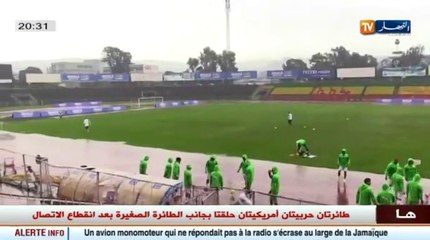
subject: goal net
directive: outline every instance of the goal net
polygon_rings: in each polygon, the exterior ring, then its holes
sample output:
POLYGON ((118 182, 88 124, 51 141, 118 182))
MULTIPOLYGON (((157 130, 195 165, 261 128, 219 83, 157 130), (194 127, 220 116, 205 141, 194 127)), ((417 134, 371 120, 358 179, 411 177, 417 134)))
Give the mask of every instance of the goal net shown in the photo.
POLYGON ((156 104, 164 102, 164 98, 160 96, 155 96, 153 97, 139 97, 137 101, 137 108, 139 109, 147 107, 154 107, 156 104))

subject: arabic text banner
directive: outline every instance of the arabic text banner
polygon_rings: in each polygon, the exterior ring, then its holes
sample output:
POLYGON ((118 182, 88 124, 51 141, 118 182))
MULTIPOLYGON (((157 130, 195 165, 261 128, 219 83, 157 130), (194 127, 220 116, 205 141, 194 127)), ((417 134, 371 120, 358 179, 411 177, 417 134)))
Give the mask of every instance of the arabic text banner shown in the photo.
POLYGON ((107 224, 114 225, 142 224, 161 225, 179 224, 183 225, 192 224, 252 224, 257 222, 264 225, 283 224, 376 224, 376 206, 347 206, 294 206, 282 207, 233 205, 225 206, 221 209, 217 206, 169 206, 169 208, 161 206, 116 206, 112 205, 94 206, 42 206, 19 206, 19 210, 11 206, 4 207, 0 206, 2 213, 0 216, 0 224, 42 224, 53 225, 57 224, 76 225, 80 225, 89 223, 103 225, 107 224))
POLYGON ((407 34, 411 33, 411 21, 409 20, 376 20, 375 23, 375 32, 383 34, 400 34, 402 33, 407 34))
POLYGON ((178 224, 182 226, 208 224, 218 225, 257 224, 261 226, 286 225, 333 225, 356 224, 430 224, 430 205, 404 206, 311 206, 295 205, 283 206, 257 206, 241 205, 213 206, 151 206, 141 205, 135 206, 127 205, 73 206, 61 205, 55 206, 45 205, 25 206, 0 206, 0 225, 22 225, 79 226, 91 224, 100 226, 109 225, 125 226, 134 225, 168 226, 178 224))
POLYGON ((407 239, 420 240, 427 240, 430 235, 430 228, 426 226, 329 226, 286 226, 282 227, 274 226, 269 227, 251 226, 226 226, 201 226, 183 227, 179 226, 151 227, 128 226, 120 227, 103 226, 97 227, 88 226, 72 227, 50 227, 42 226, 38 227, 20 226, 0 227, 0 239, 6 239, 11 240, 16 239, 41 240, 39 239, 62 240, 104 240, 125 239, 129 240, 138 239, 153 239, 180 240, 199 239, 224 240, 228 239, 241 240, 253 239, 257 240, 264 239, 271 240, 280 239, 315 240, 343 240, 347 239, 354 240, 369 240, 373 239, 396 240, 403 240, 407 239))

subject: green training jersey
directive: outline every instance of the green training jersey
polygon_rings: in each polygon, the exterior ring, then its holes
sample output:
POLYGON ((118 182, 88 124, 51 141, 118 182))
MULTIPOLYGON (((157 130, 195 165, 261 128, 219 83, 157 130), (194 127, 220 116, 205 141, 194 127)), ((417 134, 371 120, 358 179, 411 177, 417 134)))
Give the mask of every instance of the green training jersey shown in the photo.
POLYGON ((246 174, 246 170, 251 163, 249 159, 245 159, 247 160, 241 162, 240 166, 240 170, 241 169, 243 174, 246 174))
POLYGON ((215 168, 216 165, 218 164, 216 160, 208 160, 206 163, 206 170, 208 174, 209 172, 209 174, 213 172, 215 168))
POLYGON ((184 187, 187 188, 191 188, 193 183, 192 182, 192 174, 191 170, 188 169, 184 171, 184 187))
POLYGON ((404 167, 404 174, 406 181, 412 181, 413 177, 418 173, 417 169, 415 165, 411 165, 407 164, 404 167))
POLYGON ((211 173, 210 178, 210 186, 213 188, 219 189, 223 189, 223 177, 221 172, 216 170, 215 170, 211 173))
POLYGON ((387 177, 391 178, 394 173, 396 173, 397 169, 398 169, 398 165, 393 162, 391 162, 387 167, 385 172, 387 177))
POLYGON ((171 178, 172 176, 173 165, 172 163, 168 163, 165 168, 164 175, 165 178, 171 178))
POLYGON ((341 153, 338 158, 338 163, 340 167, 348 167, 350 163, 350 159, 348 154, 346 152, 345 154, 341 153))
POLYGON ((140 168, 139 170, 140 174, 146 174, 148 165, 148 161, 142 160, 140 163, 140 168))
POLYGON ((416 205, 420 203, 420 202, 423 198, 423 188, 422 184, 418 181, 413 181, 409 183, 407 187, 407 204, 414 205, 416 205))
POLYGON ((377 204, 376 199, 373 192, 372 188, 368 185, 367 184, 363 184, 359 189, 357 192, 356 199, 356 203, 359 205, 368 205, 377 204))
POLYGON ((246 181, 252 183, 254 179, 255 169, 253 165, 251 164, 249 164, 245 171, 246 181))
POLYGON ((392 180, 393 188, 395 192, 404 192, 404 177, 399 173, 395 173, 394 175, 393 173, 392 180))
POLYGON ((377 201, 379 205, 394 205, 396 202, 396 198, 392 191, 388 190, 382 190, 377 196, 377 201))
POLYGON ((175 162, 173 165, 173 174, 172 178, 176 180, 178 180, 180 175, 180 164, 179 162, 175 162))
POLYGON ((279 194, 280 186, 280 178, 279 173, 275 173, 272 175, 271 184, 271 194, 273 195, 277 195, 279 194))

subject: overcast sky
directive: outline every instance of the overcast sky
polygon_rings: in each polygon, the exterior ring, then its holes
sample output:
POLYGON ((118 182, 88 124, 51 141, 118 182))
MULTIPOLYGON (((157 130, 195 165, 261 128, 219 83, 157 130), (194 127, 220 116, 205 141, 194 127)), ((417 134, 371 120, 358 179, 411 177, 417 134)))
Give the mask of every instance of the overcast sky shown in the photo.
MULTIPOLYGON (((103 47, 110 45, 131 52, 135 60, 149 59, 158 60, 185 61, 190 56, 197 56, 204 46, 209 46, 220 53, 226 47, 225 26, 225 0, 39 0, 1 0, 0 21, 0 61, 70 58, 100 58, 103 47), (15 32, 15 20, 57 20, 57 32, 31 33, 15 32)), ((352 50, 377 56, 387 55, 394 50, 394 39, 400 37, 402 49, 417 44, 427 45, 430 52, 430 1, 425 0, 245 0, 231 0, 231 49, 237 53, 238 61, 259 60, 274 60, 290 57, 308 58, 317 51, 328 51, 331 47, 342 45, 352 50), (364 36, 359 33, 359 19, 408 19, 412 20, 411 35, 398 37, 377 35, 364 36)))

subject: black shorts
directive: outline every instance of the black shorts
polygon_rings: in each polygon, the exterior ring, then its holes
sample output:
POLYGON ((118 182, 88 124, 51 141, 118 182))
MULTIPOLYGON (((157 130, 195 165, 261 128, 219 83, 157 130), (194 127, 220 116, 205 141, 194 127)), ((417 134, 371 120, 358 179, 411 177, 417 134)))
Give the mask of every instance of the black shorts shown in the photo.
POLYGON ((85 130, 88 130, 89 128, 89 126, 84 126, 85 130))

